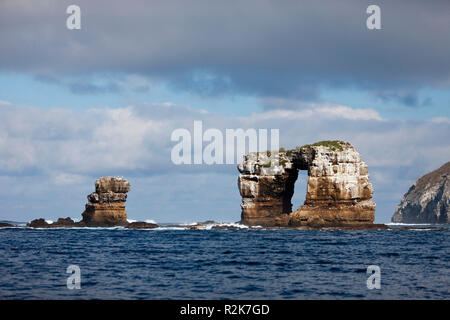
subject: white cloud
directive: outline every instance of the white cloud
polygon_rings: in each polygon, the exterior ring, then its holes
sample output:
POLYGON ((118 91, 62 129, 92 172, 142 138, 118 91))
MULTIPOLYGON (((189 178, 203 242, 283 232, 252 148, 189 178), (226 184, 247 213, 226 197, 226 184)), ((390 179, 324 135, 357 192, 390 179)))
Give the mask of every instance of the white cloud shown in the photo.
POLYGON ((11 102, 7 101, 0 100, 0 105, 4 105, 8 106, 11 105, 11 102))
POLYGON ((438 167, 450 159, 450 127, 446 121, 433 119, 429 121, 408 121, 384 120, 372 109, 356 109, 345 106, 321 105, 308 106, 302 110, 271 110, 246 117, 224 116, 200 111, 170 103, 158 104, 144 104, 115 109, 95 109, 79 112, 57 109, 42 109, 5 104, 0 110, 0 175, 7 185, 14 185, 14 194, 9 190, 0 190, 3 211, 24 216, 29 219, 30 215, 50 207, 56 212, 65 212, 68 202, 72 217, 82 208, 86 195, 92 191, 95 179, 103 175, 122 175, 133 182, 129 203, 133 218, 145 218, 161 221, 174 220, 180 214, 180 220, 195 220, 195 217, 217 218, 229 211, 233 221, 239 219, 239 196, 235 181, 238 173, 235 166, 176 166, 171 163, 170 152, 175 143, 169 141, 173 129, 184 128, 192 130, 194 120, 203 120, 204 129, 215 128, 222 130, 226 128, 280 128, 280 145, 289 148, 320 140, 339 139, 352 142, 368 165, 375 189, 375 200, 381 209, 377 215, 382 217, 382 221, 387 221, 398 201, 394 196, 405 192, 417 177, 438 167), (68 200, 66 194, 76 193, 77 199, 68 200), (218 204, 225 209, 213 210, 218 204), (34 185, 43 190, 33 190, 34 185))
POLYGON ((234 10, 237 1, 216 1, 200 0, 188 4, 181 0, 167 2, 135 0, 131 1, 115 1, 113 6, 110 0, 77 0, 78 4, 86 14, 86 22, 76 35, 69 35, 64 25, 66 2, 55 0, 40 1, 38 7, 33 0, 1 0, 0 5, 2 56, 0 63, 1 70, 17 71, 35 75, 53 75, 58 79, 69 74, 85 75, 76 83, 62 81, 76 92, 113 90, 123 85, 132 90, 147 90, 151 85, 138 76, 169 84, 191 91, 203 93, 224 93, 234 90, 244 93, 283 97, 287 96, 317 98, 320 87, 343 87, 393 91, 395 97, 401 92, 413 88, 447 86, 450 75, 450 44, 442 30, 448 30, 450 23, 447 15, 449 4, 448 0, 434 1, 407 0, 383 2, 383 10, 396 19, 389 19, 389 36, 368 37, 362 18, 367 7, 364 2, 342 1, 337 8, 334 0, 318 1, 289 1, 276 6, 272 1, 248 0, 239 4, 239 10, 234 10), (106 73, 124 76, 117 85, 109 82, 85 85, 91 76, 106 73), (420 11, 420 23, 410 18, 420 11))
POLYGON ((447 117, 436 117, 430 120, 433 122, 438 123, 445 123, 450 124, 450 119, 447 117))
POLYGON ((297 110, 281 109, 272 110, 261 113, 257 113, 253 114, 254 120, 281 119, 295 119, 302 120, 317 117, 324 119, 339 119, 339 118, 351 120, 382 120, 382 118, 376 110, 372 109, 352 108, 347 106, 330 104, 308 104, 297 110))
POLYGON ((64 173, 60 173, 55 176, 54 175, 53 182, 57 185, 66 185, 77 184, 81 183, 86 182, 86 176, 76 174, 64 173))

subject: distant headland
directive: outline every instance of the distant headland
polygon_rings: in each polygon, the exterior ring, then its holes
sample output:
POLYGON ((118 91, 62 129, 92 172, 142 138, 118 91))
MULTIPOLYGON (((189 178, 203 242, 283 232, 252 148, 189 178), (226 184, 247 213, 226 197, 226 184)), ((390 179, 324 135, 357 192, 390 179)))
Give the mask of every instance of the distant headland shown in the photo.
POLYGON ((407 223, 415 223, 450 224, 450 161, 439 168, 417 179, 407 192, 403 197, 401 202, 398 206, 392 218, 392 222, 407 223))

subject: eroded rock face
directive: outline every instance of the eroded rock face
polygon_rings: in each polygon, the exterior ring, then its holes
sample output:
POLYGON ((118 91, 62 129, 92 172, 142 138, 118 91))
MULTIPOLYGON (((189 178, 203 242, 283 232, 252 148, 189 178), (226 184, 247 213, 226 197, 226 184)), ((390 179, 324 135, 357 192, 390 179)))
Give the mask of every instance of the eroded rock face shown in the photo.
POLYGON ((438 169, 419 178, 410 188, 403 198, 392 218, 392 222, 411 223, 450 223, 450 162, 448 162, 438 169))
POLYGON ((122 178, 114 177, 102 177, 98 179, 97 179, 95 183, 95 185, 96 193, 100 195, 103 194, 107 193, 118 194, 125 194, 129 192, 130 190, 130 185, 128 181, 122 178))
POLYGON ((253 153, 245 156, 245 161, 238 166, 240 173, 238 180, 239 191, 242 197, 242 202, 241 206, 242 210, 241 219, 241 223, 252 225, 285 225, 289 214, 292 210, 291 198, 294 192, 294 185, 298 175, 298 171, 288 159, 285 155, 281 155, 278 164, 266 153, 253 153))
POLYGON ((304 226, 319 227, 370 224, 374 221, 375 204, 372 200, 373 189, 369 180, 368 167, 361 159, 359 153, 348 143, 336 141, 327 141, 297 148, 293 150, 279 152, 278 161, 271 153, 252 153, 244 157, 244 161, 237 166, 240 173, 238 183, 240 192, 243 200, 242 205, 241 223, 251 225, 274 226, 304 226), (294 185, 298 175, 298 170, 308 170, 307 190, 305 203, 293 213, 291 201, 294 190, 294 185))
POLYGON ((102 177, 95 182, 95 187, 96 191, 88 196, 88 202, 85 210, 82 214, 83 218, 82 222, 87 226, 91 227, 96 226, 106 227, 111 226, 122 226, 127 224, 127 214, 125 208, 125 204, 127 197, 126 193, 130 190, 130 186, 129 182, 122 178, 110 177, 102 177))

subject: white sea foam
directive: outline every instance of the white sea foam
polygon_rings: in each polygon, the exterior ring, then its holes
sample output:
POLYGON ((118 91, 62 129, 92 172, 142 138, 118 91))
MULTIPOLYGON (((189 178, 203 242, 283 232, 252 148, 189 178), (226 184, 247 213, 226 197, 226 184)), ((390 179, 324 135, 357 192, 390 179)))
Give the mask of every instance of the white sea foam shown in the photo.
POLYGON ((186 222, 179 225, 192 226, 199 225, 199 223, 197 222, 190 222, 188 223, 186 222))
POLYGON ((185 230, 188 228, 182 227, 171 227, 167 226, 165 227, 160 227, 152 229, 142 229, 144 230, 153 231, 162 230, 160 231, 167 230, 185 230))
MULTIPOLYGON (((185 222, 187 223, 173 224, 161 224, 158 228, 150 229, 144 229, 147 230, 191 230, 195 225, 199 228, 194 230, 211 230, 215 227, 226 227, 243 229, 247 229, 250 227, 238 223, 222 222, 213 222, 209 223, 195 222, 185 222)), ((152 223, 156 223, 152 220, 145 220, 145 222, 152 223)), ((258 226, 257 226, 251 228, 261 228, 263 227, 258 226)))
POLYGON ((432 226, 436 224, 426 223, 398 223, 390 222, 392 223, 388 223, 385 225, 392 226, 432 226))
POLYGON ((215 223, 207 224, 205 225, 205 229, 208 230, 212 229, 214 227, 230 227, 242 229, 246 229, 250 228, 248 226, 237 223, 233 223, 221 222, 219 223, 215 223))
MULTIPOLYGON (((62 228, 69 229, 88 230, 124 230, 126 229, 122 226, 116 226, 112 227, 64 227, 62 228)), ((48 230, 55 229, 60 229, 58 228, 52 228, 48 230)))
MULTIPOLYGON (((199 230, 210 230, 214 228, 215 227, 227 227, 243 229, 248 229, 249 227, 248 226, 233 222, 218 222, 204 223, 195 222, 191 223, 185 223, 180 225, 182 226, 186 226, 182 229, 188 229, 191 227, 195 226, 199 226, 199 230)), ((174 227, 168 226, 164 227, 169 229, 174 227)), ((177 229, 181 229, 178 226, 177 229)))
MULTIPOLYGON (((129 223, 137 222, 139 221, 143 221, 141 220, 132 219, 128 218, 127 221, 129 223)), ((145 221, 143 222, 150 223, 156 224, 155 220, 150 219, 145 219, 147 220, 143 220, 145 221)))

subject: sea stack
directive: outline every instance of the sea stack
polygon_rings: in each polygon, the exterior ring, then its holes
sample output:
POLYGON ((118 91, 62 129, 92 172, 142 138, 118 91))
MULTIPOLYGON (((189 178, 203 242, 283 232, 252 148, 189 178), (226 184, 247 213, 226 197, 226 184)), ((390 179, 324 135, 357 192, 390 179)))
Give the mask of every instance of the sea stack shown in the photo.
POLYGON ((239 175, 238 184, 242 199, 241 222, 248 225, 304 227, 311 228, 372 226, 374 220, 375 204, 372 200, 373 189, 369 179, 368 167, 361 159, 360 155, 351 144, 341 141, 322 141, 311 145, 307 145, 286 151, 282 149, 278 152, 278 160, 274 152, 251 153, 245 156, 243 162, 238 165, 239 175), (305 204, 292 213, 291 201, 294 191, 294 185, 298 175, 298 170, 308 170, 308 176, 305 204))
MULTIPOLYGON (((130 187, 129 182, 122 178, 112 177, 103 177, 95 181, 95 192, 88 195, 88 201, 85 210, 82 214, 83 221, 75 222, 70 218, 60 218, 54 223, 49 223, 43 218, 33 220, 27 224, 28 227, 35 228, 62 228, 85 227, 106 227, 123 226, 128 229, 151 229, 158 228, 157 224, 146 222, 136 222, 128 223, 127 218, 127 213, 125 209, 125 204, 130 187)), ((0 224, 0 227, 7 227, 5 225, 0 224)))
POLYGON ((125 203, 127 198, 127 193, 130 189, 130 185, 128 181, 122 178, 112 177, 103 177, 95 181, 95 192, 88 195, 88 201, 85 210, 82 214, 83 219, 82 221, 86 226, 93 227, 98 227, 123 226, 127 224, 127 215, 125 207, 125 203))
POLYGON ((398 206, 391 220, 398 223, 450 223, 450 162, 446 162, 442 167, 423 176, 416 180, 403 197, 401 202, 398 206))

